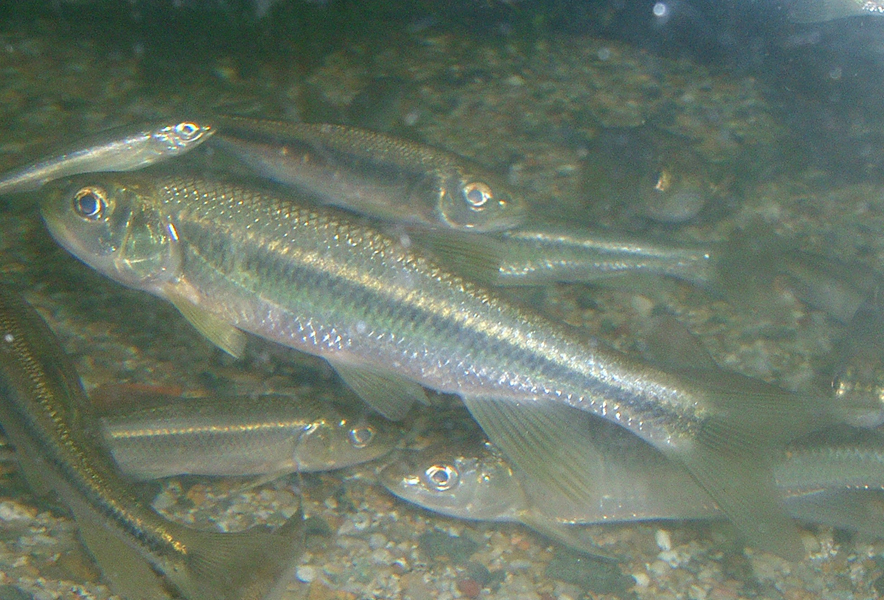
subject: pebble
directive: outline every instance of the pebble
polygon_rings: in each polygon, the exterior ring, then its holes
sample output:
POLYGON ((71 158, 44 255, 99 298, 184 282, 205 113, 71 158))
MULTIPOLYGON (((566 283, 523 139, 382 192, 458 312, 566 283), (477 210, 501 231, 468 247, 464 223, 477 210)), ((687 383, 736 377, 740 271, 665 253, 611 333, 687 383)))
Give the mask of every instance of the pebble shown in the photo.
POLYGON ((481 592, 481 585, 473 579, 462 579, 457 582, 457 588, 465 597, 472 598, 478 597, 481 592))
POLYGON ((659 548, 664 551, 669 551, 672 547, 671 539, 669 534, 666 530, 658 529, 655 533, 655 540, 659 548))
POLYGON ((307 565, 299 565, 296 570, 296 576, 298 580, 304 583, 310 583, 315 580, 316 576, 316 571, 314 567, 307 565))

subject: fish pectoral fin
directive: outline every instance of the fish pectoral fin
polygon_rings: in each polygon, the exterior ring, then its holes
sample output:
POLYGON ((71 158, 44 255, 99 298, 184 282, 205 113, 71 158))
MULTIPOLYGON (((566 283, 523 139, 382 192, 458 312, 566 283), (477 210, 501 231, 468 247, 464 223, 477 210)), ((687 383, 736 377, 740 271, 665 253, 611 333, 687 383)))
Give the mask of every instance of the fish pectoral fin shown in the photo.
POLYGON ((409 232, 409 238, 420 247, 430 251, 437 259, 457 273, 483 283, 493 285, 498 283, 501 266, 505 264, 506 250, 505 242, 486 234, 469 233, 453 231, 449 229, 421 229, 409 232))
POLYGON ((397 421, 403 419, 414 402, 429 404, 425 391, 419 384, 405 379, 394 373, 372 367, 356 366, 349 364, 327 359, 329 363, 350 388, 371 407, 390 420, 397 421))
POLYGON ((106 527, 91 509, 81 506, 72 506, 74 517, 78 525, 81 540, 99 567, 108 585, 115 594, 131 600, 168 600, 170 596, 168 587, 162 577, 157 573, 149 562, 121 538, 106 527))
POLYGON ((788 501, 789 512, 796 518, 815 524, 822 524, 884 538, 884 498, 880 490, 864 489, 836 489, 807 494, 799 497, 790 497, 788 501))
POLYGON ((531 479, 553 494, 557 494, 576 507, 597 504, 605 472, 604 457, 597 447, 590 428, 585 426, 587 418, 595 418, 577 409, 547 401, 518 401, 486 397, 463 397, 463 402, 492 442, 531 479))
POLYGON ((295 514, 280 527, 272 531, 262 526, 239 532, 227 533, 212 531, 200 531, 177 525, 177 533, 187 548, 186 558, 182 568, 168 570, 169 578, 188 599, 196 600, 271 600, 280 596, 304 547, 305 530, 302 510, 300 506, 295 514))
POLYGON ((246 335, 232 324, 201 308, 182 296, 170 292, 167 297, 185 318, 189 322, 205 337, 214 344, 235 358, 241 358, 246 342, 246 335))
POLYGON ((575 533, 575 526, 564 524, 542 515, 533 514, 529 515, 519 515, 519 522, 547 537, 571 549, 588 555, 594 558, 608 561, 617 562, 621 559, 605 552, 601 548, 590 540, 583 539, 575 533))

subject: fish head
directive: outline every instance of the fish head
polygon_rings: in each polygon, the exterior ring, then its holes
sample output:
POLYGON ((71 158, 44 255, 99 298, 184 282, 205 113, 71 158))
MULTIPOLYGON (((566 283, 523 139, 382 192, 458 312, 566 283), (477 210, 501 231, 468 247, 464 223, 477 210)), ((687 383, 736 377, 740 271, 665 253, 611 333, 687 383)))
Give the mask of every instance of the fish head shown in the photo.
POLYGON ((438 220, 453 229, 480 232, 500 231, 513 228, 525 221, 527 205, 523 197, 498 178, 487 174, 478 175, 467 169, 457 167, 441 177, 442 184, 440 190, 439 200, 436 208, 438 220))
POLYGON ((207 140, 215 133, 215 129, 210 125, 194 121, 183 121, 172 124, 161 124, 151 131, 151 143, 154 147, 157 154, 163 156, 172 156, 184 153, 207 140))
POLYGON ((384 468, 381 474, 381 483, 392 493, 398 497, 427 509, 453 517, 483 520, 505 520, 523 509, 524 498, 520 485, 507 461, 486 442, 480 444, 466 440, 453 440, 415 452, 403 452, 401 458, 384 468))
POLYGON ((163 282, 176 278, 180 270, 180 251, 176 229, 171 221, 164 216, 152 185, 136 176, 117 174, 90 174, 56 182, 50 185, 41 201, 41 213, 50 232, 57 242, 77 258, 98 271, 127 286, 150 291, 163 282))
POLYGON ((369 461, 384 455, 391 451, 398 442, 402 434, 401 427, 382 418, 372 415, 346 416, 340 415, 330 418, 318 419, 306 426, 295 449, 295 463, 301 471, 320 471, 341 468, 369 461))
POLYGON ((670 162, 658 164, 656 169, 651 169, 647 176, 643 177, 640 187, 640 199, 643 216, 658 222, 669 223, 683 223, 693 218, 705 207, 711 196, 713 187, 704 173, 696 168, 690 168, 677 162, 670 162))

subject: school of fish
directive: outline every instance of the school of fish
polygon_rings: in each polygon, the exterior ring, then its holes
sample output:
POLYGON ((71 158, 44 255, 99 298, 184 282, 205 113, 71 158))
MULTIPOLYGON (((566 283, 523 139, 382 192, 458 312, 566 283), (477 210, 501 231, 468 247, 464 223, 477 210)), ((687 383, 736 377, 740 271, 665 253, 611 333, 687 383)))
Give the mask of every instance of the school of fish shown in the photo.
POLYGON ((795 561, 805 556, 795 519, 883 533, 874 492, 884 487, 884 442, 873 433, 848 442, 829 432, 878 425, 883 408, 874 366, 861 370, 856 345, 846 347, 831 389, 795 393, 718 367, 699 349, 678 360, 674 342, 643 357, 621 352, 523 306, 495 288, 614 280, 626 275, 676 278, 739 304, 746 299, 733 291, 744 269, 787 280, 798 298, 865 332, 878 310, 876 283, 846 279, 833 261, 802 252, 781 239, 752 232, 723 244, 685 244, 632 231, 588 230, 562 222, 530 220, 524 195, 502 177, 455 154, 371 131, 337 125, 292 123, 219 115, 209 123, 181 120, 111 130, 0 177, 0 195, 38 189, 41 214, 52 237, 71 254, 106 277, 171 302, 197 332, 235 358, 242 356, 250 334, 322 358, 377 416, 354 406, 333 406, 302 394, 193 399, 153 398, 107 414, 91 405, 53 335, 32 309, 12 291, 0 289, 0 421, 34 490, 53 491, 73 510, 82 538, 116 592, 128 598, 161 598, 167 585, 189 598, 271 598, 278 590, 303 544, 300 512, 275 531, 198 532, 168 522, 124 489, 119 471, 140 480, 180 475, 276 477, 289 473, 338 468, 388 455, 402 438, 401 421, 415 403, 429 404, 427 391, 456 395, 487 438, 444 439, 419 453, 396 453, 381 478, 392 494, 435 511, 462 518, 519 521, 571 547, 593 552, 576 525, 649 519, 729 518, 750 544, 795 561), (219 152, 245 177, 165 161, 200 146, 219 152))

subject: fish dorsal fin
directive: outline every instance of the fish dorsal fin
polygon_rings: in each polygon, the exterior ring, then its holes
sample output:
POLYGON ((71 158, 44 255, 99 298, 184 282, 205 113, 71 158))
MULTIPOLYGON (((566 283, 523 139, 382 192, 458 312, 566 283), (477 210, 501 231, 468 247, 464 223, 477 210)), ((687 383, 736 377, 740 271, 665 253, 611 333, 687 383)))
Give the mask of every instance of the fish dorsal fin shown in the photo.
POLYGON ((395 373, 372 367, 357 366, 328 359, 329 363, 352 390, 370 406, 388 419, 396 421, 403 419, 414 402, 429 404, 423 388, 418 384, 403 378, 395 373))
POLYGON ((167 297, 185 318, 189 322, 205 337, 214 344, 235 358, 241 358, 246 342, 246 335, 232 324, 199 307, 189 300, 178 294, 168 292, 167 297))
POLYGON ((577 409, 545 401, 515 401, 484 397, 463 397, 464 403, 492 442, 532 480, 577 506, 598 504, 600 491, 597 482, 604 480, 604 458, 595 445, 591 428, 585 427, 585 417, 577 409))
POLYGON ((489 235, 437 229, 409 230, 408 236, 416 245, 429 251, 443 264, 457 273, 476 281, 486 284, 493 285, 498 283, 501 266, 505 265, 506 249, 505 242, 489 235))
POLYGON ((146 559, 122 539, 102 524, 101 520, 94 515, 91 509, 82 506, 72 505, 74 517, 78 525, 80 538, 98 565, 109 586, 114 593, 131 600, 169 600, 168 588, 162 576, 157 573, 146 559))

